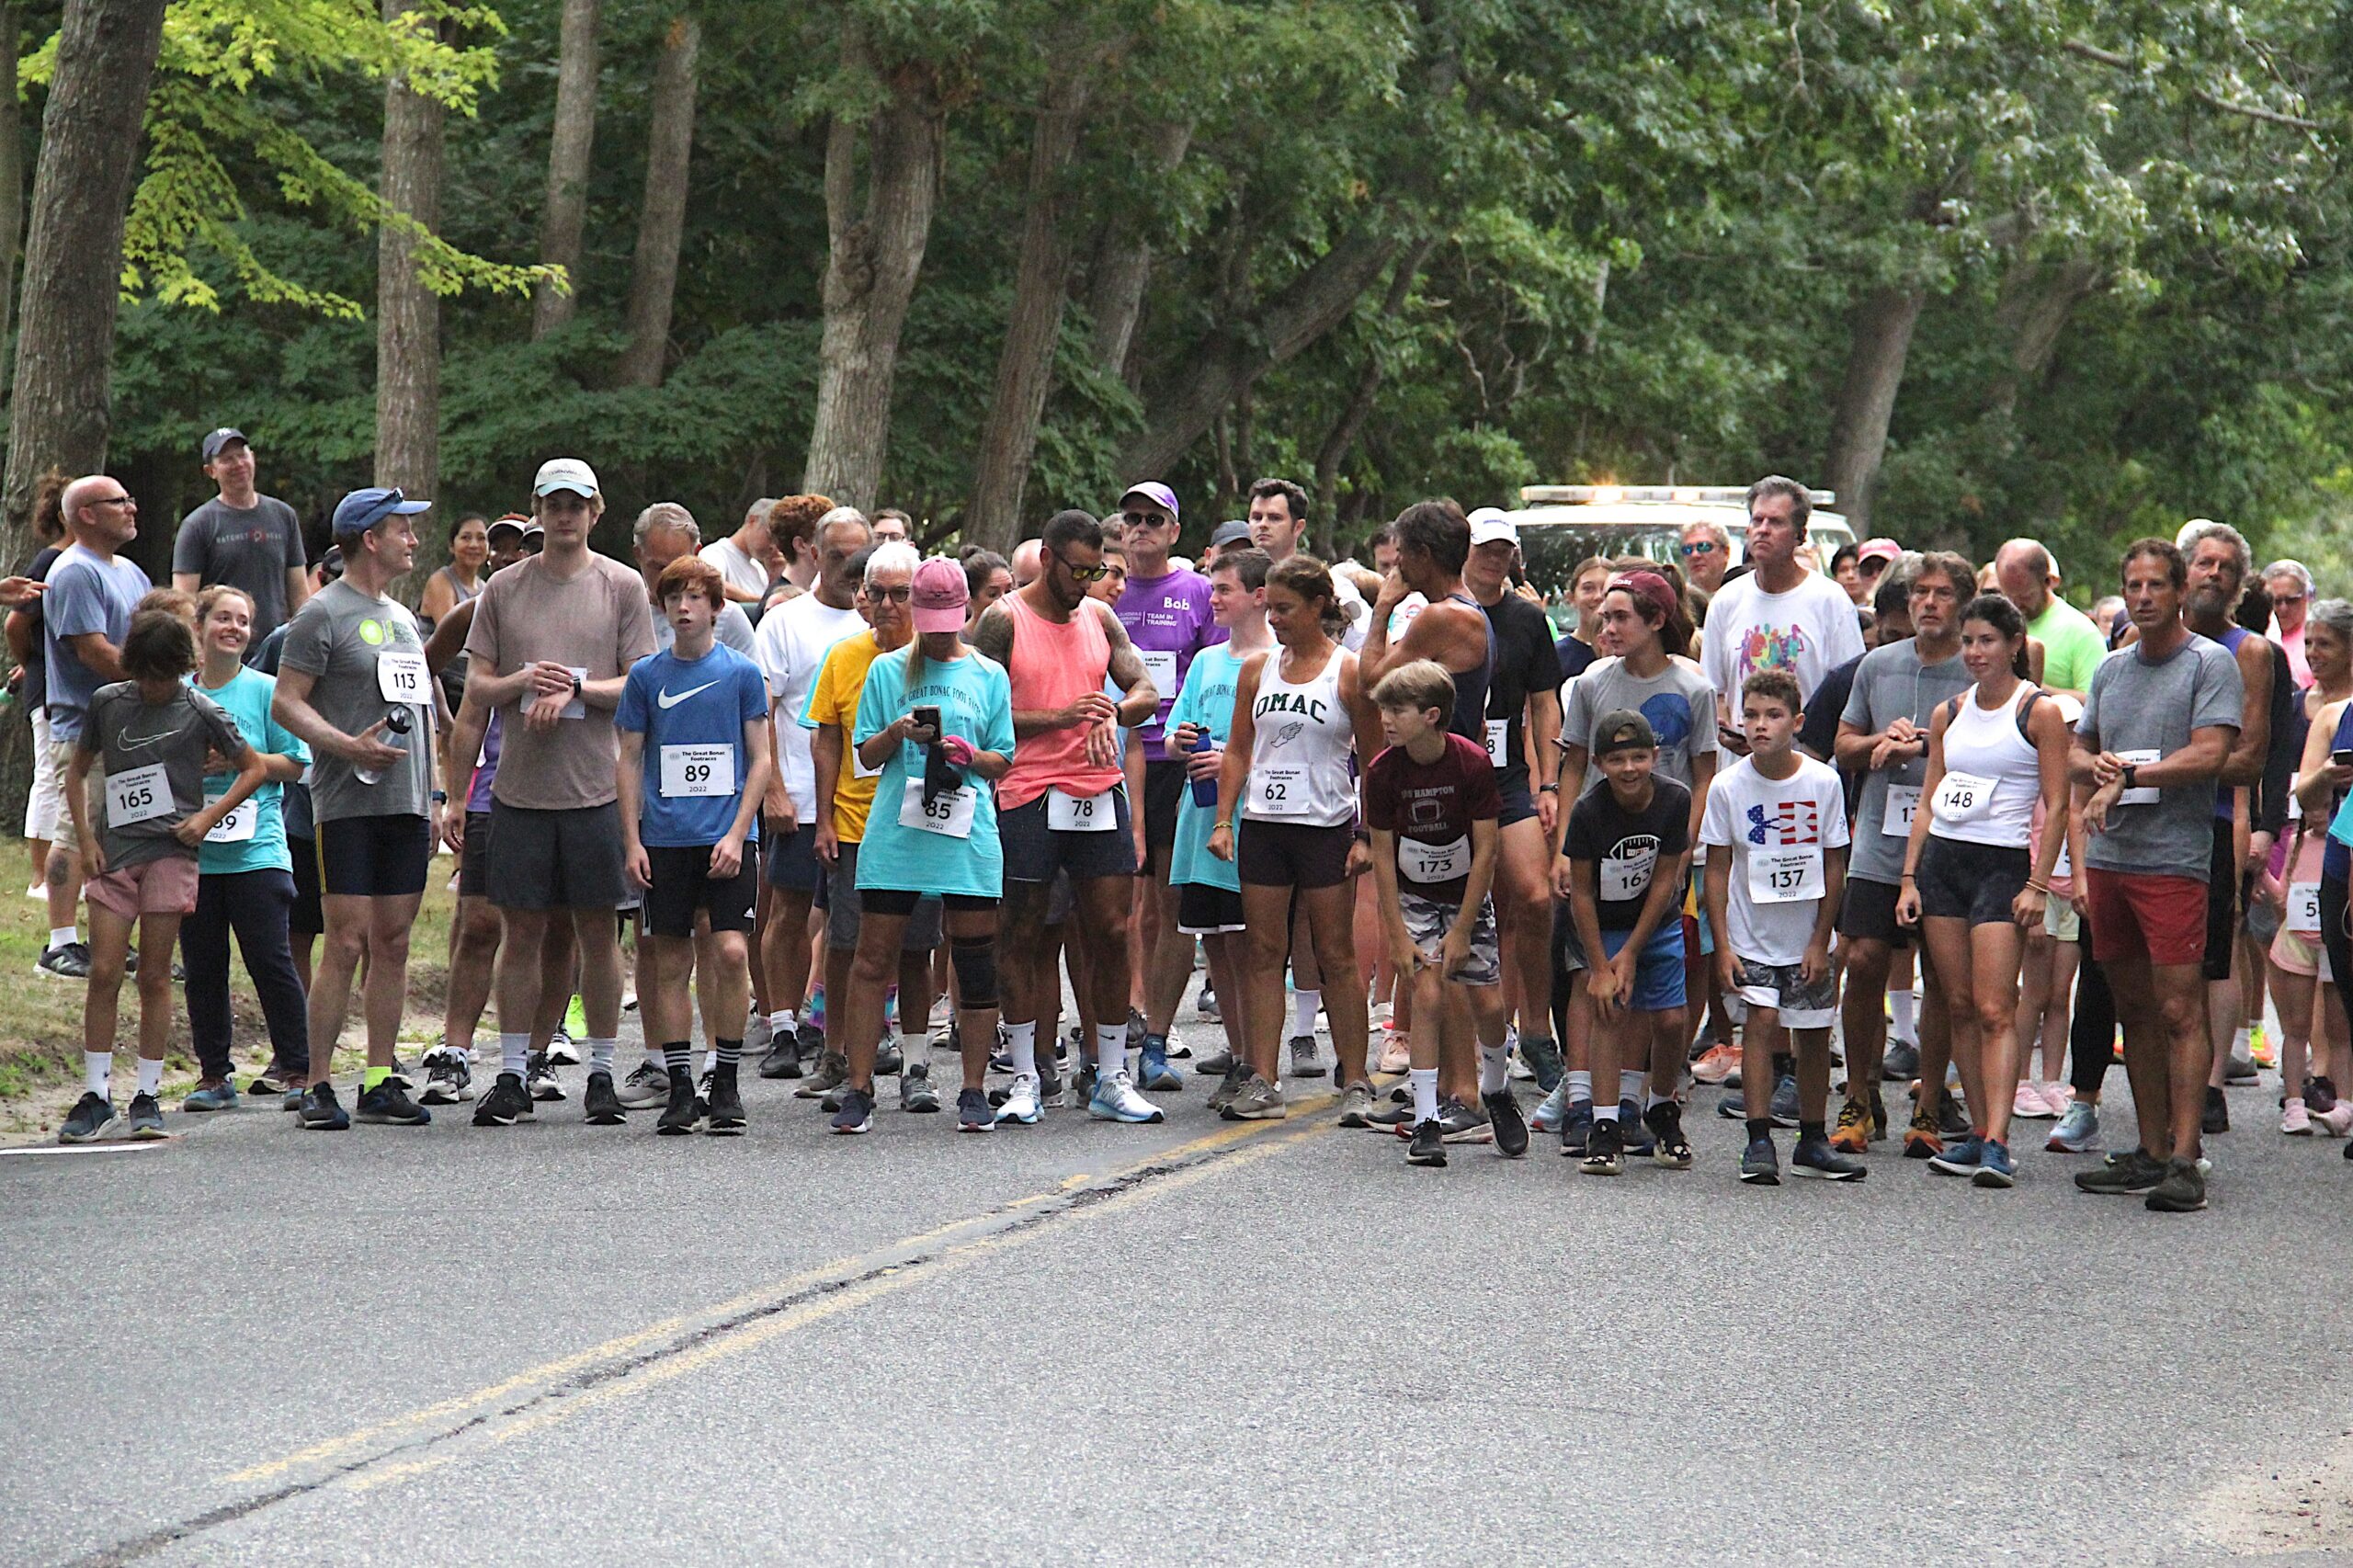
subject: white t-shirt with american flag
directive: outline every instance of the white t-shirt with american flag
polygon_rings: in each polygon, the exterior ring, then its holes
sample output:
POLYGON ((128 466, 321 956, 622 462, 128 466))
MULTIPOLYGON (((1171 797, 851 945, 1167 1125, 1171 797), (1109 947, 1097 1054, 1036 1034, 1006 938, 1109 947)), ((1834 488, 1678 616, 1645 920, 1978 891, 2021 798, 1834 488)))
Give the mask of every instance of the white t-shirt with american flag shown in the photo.
POLYGON ((1798 771, 1783 780, 1770 780, 1756 771, 1753 758, 1745 757, 1716 774, 1704 811, 1700 839, 1707 845, 1733 848, 1727 915, 1731 948, 1737 959, 1752 963, 1784 966, 1802 964, 1817 918, 1821 897, 1760 903, 1753 890, 1752 860, 1778 853, 1793 878, 1823 857, 1788 854, 1811 848, 1823 853, 1847 846, 1850 837, 1840 778, 1829 766, 1798 754, 1798 771))

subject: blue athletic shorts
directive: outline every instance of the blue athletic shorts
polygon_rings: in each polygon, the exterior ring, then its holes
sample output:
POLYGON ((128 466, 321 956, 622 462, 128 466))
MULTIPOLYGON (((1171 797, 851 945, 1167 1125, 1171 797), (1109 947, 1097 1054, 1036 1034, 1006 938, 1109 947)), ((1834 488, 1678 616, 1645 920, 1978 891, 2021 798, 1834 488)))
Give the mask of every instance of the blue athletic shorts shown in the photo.
MULTIPOLYGON (((1685 949, 1680 918, 1670 918, 1662 923, 1638 958, 1632 995, 1627 1005, 1631 1011, 1658 1012, 1677 1009, 1686 1006, 1685 949)), ((1613 960, 1624 948, 1631 931, 1603 931, 1602 935, 1607 956, 1613 960)))

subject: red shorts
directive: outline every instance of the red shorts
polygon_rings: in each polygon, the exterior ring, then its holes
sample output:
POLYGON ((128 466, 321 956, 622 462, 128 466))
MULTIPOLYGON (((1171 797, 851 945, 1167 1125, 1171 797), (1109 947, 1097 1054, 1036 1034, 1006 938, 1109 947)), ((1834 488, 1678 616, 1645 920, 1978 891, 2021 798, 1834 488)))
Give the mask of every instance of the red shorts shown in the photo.
POLYGON ((194 856, 172 855, 119 870, 110 870, 85 882, 85 894, 90 902, 128 921, 147 914, 192 914, 197 905, 199 887, 199 864, 194 856))
POLYGON ((2204 962, 2207 941, 2207 885, 2200 880, 2177 875, 2116 872, 2097 868, 2085 868, 2094 960, 2105 963, 2126 958, 2143 957, 2155 966, 2200 965, 2204 962))

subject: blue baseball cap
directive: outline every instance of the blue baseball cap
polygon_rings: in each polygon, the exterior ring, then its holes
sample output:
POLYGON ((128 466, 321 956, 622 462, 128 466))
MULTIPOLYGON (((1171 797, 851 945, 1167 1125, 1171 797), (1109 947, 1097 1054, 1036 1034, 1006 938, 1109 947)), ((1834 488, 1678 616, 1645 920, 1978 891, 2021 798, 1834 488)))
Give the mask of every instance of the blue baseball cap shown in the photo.
POLYGON ((367 487, 348 493, 336 506, 331 526, 332 533, 338 538, 368 532, 389 517, 421 514, 430 508, 430 501, 407 499, 400 488, 367 487))

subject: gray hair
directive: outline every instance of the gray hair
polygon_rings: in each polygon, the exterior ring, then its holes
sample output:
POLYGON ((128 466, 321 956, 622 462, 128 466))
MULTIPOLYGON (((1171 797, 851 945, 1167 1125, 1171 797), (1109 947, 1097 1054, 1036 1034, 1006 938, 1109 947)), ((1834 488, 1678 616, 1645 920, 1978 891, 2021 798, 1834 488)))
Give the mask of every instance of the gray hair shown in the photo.
MULTIPOLYGON (((865 584, 871 585, 881 572, 904 571, 911 580, 916 568, 921 564, 922 557, 913 545, 904 540, 889 540, 872 548, 866 561, 863 577, 865 584)), ((836 513, 850 512, 857 521, 865 523, 864 517, 849 508, 837 508, 836 513)), ((819 523, 822 529, 825 521, 835 519, 837 514, 829 514, 819 523)))
POLYGON ((2315 601, 2308 609, 2308 624, 2314 622, 2325 625, 2353 646, 2353 603, 2342 598, 2333 597, 2315 601))
POLYGON ((1782 475, 1771 474, 1757 481, 1747 490, 1745 510, 1752 516, 1756 504, 1761 499, 1776 495, 1788 497, 1792 503, 1791 522, 1802 530, 1809 524, 1812 504, 1811 492, 1797 481, 1782 475))
POLYGON ((767 496, 757 499, 747 507, 745 517, 745 524, 756 524, 766 527, 778 502, 778 497, 767 496))
POLYGON ((1696 529, 1711 534, 1721 547, 1728 549, 1731 541, 1728 531, 1723 526, 1711 519, 1700 518, 1686 523, 1680 531, 1685 535, 1696 529))
POLYGON ((690 549, 699 549, 701 543, 699 526, 688 509, 679 503, 658 502, 648 506, 640 513, 634 523, 632 536, 634 548, 642 552, 649 537, 655 531, 676 531, 688 535, 690 549))
POLYGON ((824 530, 830 527, 844 524, 853 524, 866 529, 871 535, 872 524, 867 514, 853 506, 839 505, 821 516, 811 529, 812 541, 820 540, 824 530))
POLYGON ((2267 584, 2276 576, 2289 575, 2297 578, 2302 585, 2305 595, 2309 597, 2316 593, 2316 585, 2313 574, 2303 563, 2294 558, 2281 558, 2264 567, 2259 579, 2267 584))
POLYGON ((2221 540, 2233 551, 2239 581, 2238 588, 2226 610, 2234 612, 2249 584, 2253 569, 2251 548, 2243 535, 2232 527, 2207 518, 2193 518, 2183 526, 2177 536, 2176 544, 2186 559, 2193 555, 2200 545, 2209 540, 2221 540))

